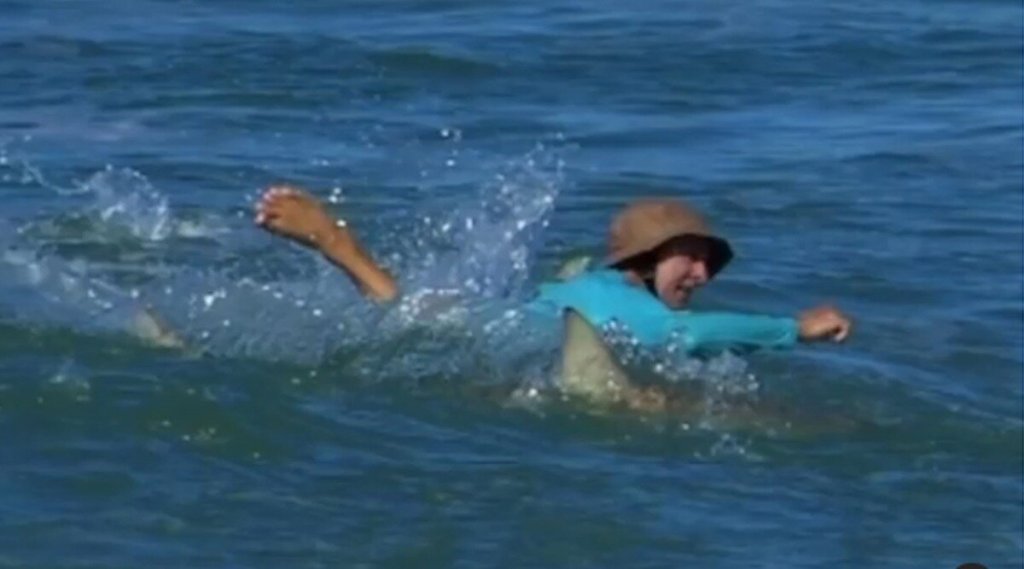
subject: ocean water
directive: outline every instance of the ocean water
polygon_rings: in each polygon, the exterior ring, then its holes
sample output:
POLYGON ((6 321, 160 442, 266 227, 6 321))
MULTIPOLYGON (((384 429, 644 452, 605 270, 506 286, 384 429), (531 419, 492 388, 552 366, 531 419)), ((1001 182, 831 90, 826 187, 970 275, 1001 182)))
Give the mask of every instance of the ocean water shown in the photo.
POLYGON ((342 2, 4 1, 0 13, 0 567, 950 567, 974 560, 994 568, 1024 565, 1024 8, 1014 0, 663 2, 342 2), (677 195, 701 207, 735 244, 737 261, 695 299, 695 307, 787 315, 829 301, 852 313, 858 327, 848 344, 694 362, 665 351, 646 355, 658 382, 694 386, 717 411, 704 417, 642 416, 596 410, 562 397, 555 386, 560 330, 526 325, 516 308, 565 258, 582 253, 600 256, 609 219, 626 201, 648 195, 677 195), (401 275, 405 299, 389 308, 367 306, 341 275, 309 252, 261 233, 250 220, 260 189, 281 180, 307 186, 354 226, 381 260, 401 275), (161 346, 138 335, 139 314, 152 314, 177 336, 178 346, 161 346), (731 419, 752 409, 765 420, 738 426, 731 419))

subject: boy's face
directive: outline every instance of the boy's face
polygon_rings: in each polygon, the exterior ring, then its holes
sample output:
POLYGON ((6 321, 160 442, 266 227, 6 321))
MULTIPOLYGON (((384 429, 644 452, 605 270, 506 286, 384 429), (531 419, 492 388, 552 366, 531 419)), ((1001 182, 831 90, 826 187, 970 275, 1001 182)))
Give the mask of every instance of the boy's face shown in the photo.
POLYGON ((693 292, 709 280, 707 261, 709 254, 708 244, 702 239, 690 237, 681 237, 668 242, 660 249, 654 276, 655 289, 660 299, 671 309, 681 309, 688 303, 693 292))

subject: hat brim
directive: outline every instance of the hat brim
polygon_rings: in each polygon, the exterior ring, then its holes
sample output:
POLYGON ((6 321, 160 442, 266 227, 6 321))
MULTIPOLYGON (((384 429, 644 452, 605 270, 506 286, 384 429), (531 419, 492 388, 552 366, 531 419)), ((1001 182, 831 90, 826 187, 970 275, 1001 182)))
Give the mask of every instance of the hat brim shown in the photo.
POLYGON ((714 277, 731 261, 734 255, 732 247, 725 239, 712 235, 705 235, 690 233, 684 233, 671 236, 648 247, 638 248, 634 250, 621 251, 616 254, 605 259, 605 266, 616 268, 639 256, 652 252, 673 239, 684 237, 690 237, 702 239, 709 245, 708 266, 709 278, 714 277))

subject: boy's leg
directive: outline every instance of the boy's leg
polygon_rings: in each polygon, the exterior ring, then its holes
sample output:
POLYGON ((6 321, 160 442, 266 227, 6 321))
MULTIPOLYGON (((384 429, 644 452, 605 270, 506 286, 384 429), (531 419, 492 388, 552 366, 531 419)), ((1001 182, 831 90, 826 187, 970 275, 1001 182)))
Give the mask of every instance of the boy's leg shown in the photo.
POLYGON ((391 301, 399 293, 393 277, 377 264, 369 253, 364 250, 354 234, 344 221, 335 219, 318 200, 308 193, 295 187, 285 185, 271 187, 263 195, 256 207, 255 222, 266 230, 320 251, 332 263, 343 269, 356 286, 367 296, 378 301, 391 301))

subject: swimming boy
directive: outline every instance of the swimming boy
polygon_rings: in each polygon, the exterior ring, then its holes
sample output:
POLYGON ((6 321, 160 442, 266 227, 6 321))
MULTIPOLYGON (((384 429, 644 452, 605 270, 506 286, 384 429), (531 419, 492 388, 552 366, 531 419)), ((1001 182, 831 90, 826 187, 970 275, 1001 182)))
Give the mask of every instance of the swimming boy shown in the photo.
MULTIPOLYGON (((713 232, 698 212, 675 200, 662 199, 636 201, 617 215, 609 233, 609 252, 602 269, 584 272, 563 282, 542 284, 538 298, 529 307, 557 316, 567 309, 575 310, 594 326, 603 326, 615 320, 623 325, 646 347, 663 344, 679 331, 687 352, 698 354, 728 349, 741 350, 788 347, 798 342, 845 341, 851 330, 851 320, 835 308, 824 306, 809 310, 794 318, 715 312, 692 312, 685 309, 694 291, 713 279, 729 262, 734 254, 728 242, 713 232)), ((378 302, 390 302, 400 294, 394 278, 376 262, 344 221, 336 220, 312 195, 292 186, 271 186, 257 204, 255 222, 264 229, 313 248, 343 270, 364 295, 378 302)))

